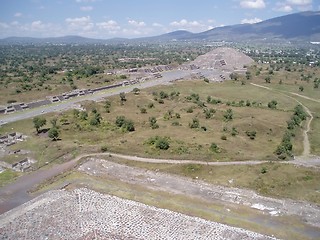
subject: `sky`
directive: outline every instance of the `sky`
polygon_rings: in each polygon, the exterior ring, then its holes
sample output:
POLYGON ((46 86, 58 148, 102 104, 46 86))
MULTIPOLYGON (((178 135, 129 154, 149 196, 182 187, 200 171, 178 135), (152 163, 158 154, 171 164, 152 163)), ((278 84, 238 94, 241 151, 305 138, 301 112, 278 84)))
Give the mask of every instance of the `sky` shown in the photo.
POLYGON ((74 35, 93 38, 106 39, 118 37, 133 38, 158 35, 177 30, 186 30, 196 33, 222 26, 257 22, 292 13, 309 10, 320 11, 320 0, 201 0, 88 0, 0 0, 0 39, 12 36, 27 37, 56 37, 70 35, 74 35))

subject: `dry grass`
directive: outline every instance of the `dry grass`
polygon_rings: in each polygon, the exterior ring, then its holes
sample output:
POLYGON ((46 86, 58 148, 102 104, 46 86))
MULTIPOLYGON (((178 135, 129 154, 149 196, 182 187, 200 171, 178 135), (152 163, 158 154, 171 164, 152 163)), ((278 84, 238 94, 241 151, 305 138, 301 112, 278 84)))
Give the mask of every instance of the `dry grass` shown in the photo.
MULTIPOLYGON (((104 121, 99 128, 90 126, 85 122, 80 122, 74 119, 71 112, 67 113, 65 118, 69 119, 71 124, 63 127, 61 138, 65 141, 76 141, 81 145, 92 145, 107 146, 109 151, 127 153, 129 148, 132 155, 155 156, 166 158, 195 159, 212 161, 219 160, 274 159, 273 152, 280 141, 291 113, 283 110, 271 110, 266 108, 244 107, 229 107, 223 104, 215 105, 206 103, 207 107, 215 109, 217 113, 210 119, 206 119, 202 108, 185 99, 192 93, 200 94, 201 101, 205 102, 208 95, 226 101, 229 95, 231 100, 246 100, 247 92, 237 90, 245 87, 228 82, 221 84, 209 84, 215 90, 210 93, 207 83, 190 81, 144 91, 137 96, 131 93, 126 95, 127 101, 121 106, 119 96, 111 97, 111 113, 105 113, 103 103, 97 104, 89 102, 84 104, 89 114, 94 107, 102 114, 104 121), (170 137, 170 147, 168 151, 157 150, 145 144, 146 140, 157 135, 170 137), (130 133, 126 133, 118 129, 114 124, 116 117, 122 115, 134 121, 136 130, 130 133), (180 96, 173 99, 164 99, 164 104, 160 104, 154 100, 153 91, 164 91, 169 94, 174 91, 180 91, 180 96), (189 125, 193 118, 198 118, 201 126, 206 127, 206 131, 200 129, 191 129, 189 125), (228 122, 224 121, 223 114, 230 108, 234 111, 234 119, 228 122), (208 149, 213 141, 221 148, 221 154, 213 153, 208 149), (151 129, 148 117, 156 117, 159 129, 151 129), (256 140, 250 140, 245 131, 255 130, 257 134, 256 140), (231 131, 234 126, 240 134, 236 136, 231 136, 231 131), (172 118, 167 119, 163 118, 168 111, 173 111, 172 118), (75 124, 81 125, 82 130, 76 132, 75 124), (148 109, 146 114, 139 112, 142 107, 148 109), (147 108, 149 103, 154 103, 154 108, 147 108), (193 107, 193 113, 187 113, 187 109, 193 107), (216 97, 218 91, 225 98, 216 97), (172 126, 173 122, 179 122, 180 126, 172 126), (226 136, 228 140, 221 140, 222 135, 226 136), (181 118, 175 118, 176 113, 180 114, 181 118)), ((258 96, 260 89, 248 89, 258 96)), ((276 99, 281 100, 284 96, 274 94, 276 99)), ((261 100, 263 106, 267 105, 267 100, 261 100)), ((284 109, 290 109, 295 105, 291 104, 284 109)), ((269 102, 271 97, 269 93, 269 102)))

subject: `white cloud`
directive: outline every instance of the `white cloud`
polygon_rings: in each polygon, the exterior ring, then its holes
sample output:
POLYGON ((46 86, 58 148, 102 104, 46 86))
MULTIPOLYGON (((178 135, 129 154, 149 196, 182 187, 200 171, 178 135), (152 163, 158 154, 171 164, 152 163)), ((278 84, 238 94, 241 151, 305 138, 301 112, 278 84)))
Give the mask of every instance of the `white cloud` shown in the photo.
POLYGON ((255 18, 251 19, 243 19, 241 22, 241 24, 254 24, 262 21, 262 20, 258 18, 255 18))
POLYGON ((258 9, 262 9, 266 7, 266 5, 264 1, 265 0, 243 0, 240 2, 240 6, 243 8, 258 9))
POLYGON ((188 21, 185 19, 180 20, 182 21, 175 21, 170 23, 171 26, 178 27, 195 27, 203 25, 199 23, 201 22, 196 21, 188 21))
POLYGON ((104 29, 109 31, 113 31, 113 33, 121 29, 121 28, 116 21, 112 20, 109 20, 109 21, 97 23, 96 25, 97 25, 99 29, 104 29))
POLYGON ((293 11, 293 8, 289 5, 283 4, 279 4, 276 6, 277 7, 273 9, 276 11, 285 12, 289 12, 293 11))
POLYGON ((153 23, 152 26, 155 27, 165 27, 161 24, 157 23, 153 23))
POLYGON ((287 0, 286 2, 290 5, 303 6, 310 5, 312 4, 312 0, 287 0))
POLYGON ((9 28, 9 25, 6 23, 0 22, 0 29, 5 29, 9 28))
POLYGON ((22 13, 18 12, 14 14, 14 17, 21 17, 22 15, 22 13))
POLYGON ((37 21, 33 21, 31 24, 31 30, 38 30, 45 29, 46 27, 46 25, 42 23, 43 22, 39 20, 37 21))
POLYGON ((129 19, 128 24, 132 26, 140 28, 138 27, 145 27, 146 25, 146 23, 142 21, 138 22, 140 21, 130 20, 129 19))
POLYGON ((212 24, 208 24, 201 21, 189 21, 185 19, 181 19, 183 20, 177 21, 172 22, 168 25, 172 28, 169 30, 185 30, 193 32, 198 32, 205 31, 209 29, 213 28, 212 24))
POLYGON ((65 19, 65 21, 68 25, 70 28, 74 29, 78 29, 86 31, 93 29, 94 25, 91 20, 90 16, 86 16, 86 17, 73 18, 69 18, 65 19))
POLYGON ((80 7, 80 10, 83 11, 92 11, 93 9, 93 7, 91 6, 84 6, 80 7))
POLYGON ((276 3, 276 7, 272 9, 276 11, 286 12, 290 12, 296 9, 300 11, 312 10, 312 0, 287 0, 285 1, 276 3))

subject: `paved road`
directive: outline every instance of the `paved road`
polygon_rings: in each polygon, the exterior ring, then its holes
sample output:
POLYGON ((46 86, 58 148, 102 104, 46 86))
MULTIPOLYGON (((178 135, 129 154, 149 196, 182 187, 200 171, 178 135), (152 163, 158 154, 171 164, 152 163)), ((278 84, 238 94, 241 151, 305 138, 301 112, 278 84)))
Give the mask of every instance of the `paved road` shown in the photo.
POLYGON ((47 113, 52 112, 64 111, 71 108, 74 108, 75 104, 88 100, 98 101, 104 98, 119 94, 121 92, 130 92, 136 87, 140 88, 140 89, 152 87, 157 85, 166 84, 171 81, 179 79, 188 77, 193 72, 190 70, 175 70, 161 73, 163 77, 162 78, 149 80, 138 84, 110 89, 94 93, 94 94, 82 96, 74 98, 60 102, 54 103, 40 107, 3 115, 0 115, 0 125, 34 117, 40 115, 47 113))

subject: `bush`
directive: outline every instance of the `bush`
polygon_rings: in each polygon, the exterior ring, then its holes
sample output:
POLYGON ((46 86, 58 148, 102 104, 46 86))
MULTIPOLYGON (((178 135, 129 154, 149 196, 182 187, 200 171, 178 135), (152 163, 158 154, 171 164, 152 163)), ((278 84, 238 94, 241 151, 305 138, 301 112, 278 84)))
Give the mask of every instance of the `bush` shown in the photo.
POLYGON ((199 125, 199 120, 197 118, 193 118, 192 123, 189 123, 189 127, 192 128, 199 128, 200 124, 199 125))
POLYGON ((140 108, 140 112, 143 114, 146 114, 147 112, 146 108, 140 108))
POLYGON ((151 108, 149 109, 154 108, 154 103, 149 103, 148 106, 148 108, 151 108))
POLYGON ((223 135, 221 136, 221 140, 227 140, 227 136, 223 135))
POLYGON ((238 132, 235 127, 232 127, 231 134, 233 136, 239 135, 238 134, 238 132))
POLYGON ((166 137, 154 136, 156 137, 152 137, 147 140, 146 143, 153 146, 158 149, 162 150, 166 150, 169 149, 170 146, 169 139, 170 138, 166 137))
POLYGON ((268 103, 268 108, 272 109, 276 109, 277 107, 277 103, 278 105, 277 101, 273 100, 268 103))
POLYGON ((254 140, 256 136, 256 131, 252 130, 253 131, 246 131, 246 135, 252 140, 254 140))
POLYGON ((106 146, 101 146, 100 150, 102 151, 100 152, 107 152, 108 151, 108 147, 106 146))
POLYGON ((211 151, 216 153, 220 153, 221 151, 217 144, 213 143, 212 143, 210 147, 210 149, 211 151))
POLYGON ((225 121, 229 121, 233 119, 233 113, 232 109, 227 109, 227 110, 223 116, 224 116, 225 121))
POLYGON ((262 167, 261 171, 259 171, 263 174, 267 173, 267 168, 266 167, 262 167))
POLYGON ((190 107, 187 109, 187 113, 193 113, 193 107, 190 107))
POLYGON ((180 123, 178 121, 174 121, 173 123, 172 121, 172 126, 180 126, 180 123))
POLYGON ((115 124, 119 127, 124 129, 125 130, 130 132, 135 131, 135 129, 133 121, 131 120, 126 119, 124 116, 117 116, 116 119, 115 124))

